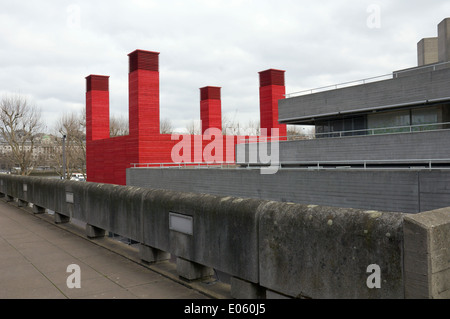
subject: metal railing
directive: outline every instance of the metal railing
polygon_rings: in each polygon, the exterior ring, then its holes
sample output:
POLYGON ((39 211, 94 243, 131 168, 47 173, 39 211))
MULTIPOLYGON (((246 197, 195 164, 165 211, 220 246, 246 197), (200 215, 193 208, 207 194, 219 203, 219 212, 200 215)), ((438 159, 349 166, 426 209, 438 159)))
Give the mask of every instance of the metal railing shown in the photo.
POLYGON ((332 90, 347 87, 359 85, 368 83, 378 81, 382 79, 392 79, 394 75, 390 74, 386 74, 368 78, 339 83, 337 84, 330 85, 299 91, 285 94, 285 98, 290 98, 296 96, 307 95, 320 92, 332 90))
MULTIPOLYGON (((369 160, 365 159, 359 160, 338 160, 334 161, 328 160, 304 161, 288 161, 282 162, 285 168, 289 168, 293 166, 307 166, 308 169, 327 169, 327 166, 334 166, 333 169, 352 168, 356 168, 371 169, 376 168, 375 166, 381 167, 383 169, 387 169, 386 165, 389 165, 393 168, 398 169, 400 165, 405 165, 407 169, 443 169, 443 166, 435 167, 439 164, 450 164, 450 158, 437 158, 435 159, 385 159, 369 160), (423 165, 421 166, 413 166, 415 165, 423 165)), ((448 169, 450 169, 449 165, 448 169)))
POLYGON ((383 135, 398 134, 405 133, 426 132, 446 130, 450 129, 450 122, 438 122, 440 123, 419 124, 400 126, 373 128, 362 129, 358 130, 336 131, 324 132, 318 133, 316 132, 308 134, 293 134, 285 136, 258 136, 242 139, 243 144, 267 142, 271 142, 276 141, 281 142, 299 140, 308 140, 318 138, 330 138, 345 137, 360 136, 383 135))
MULTIPOLYGON (((322 160, 300 161, 285 161, 274 164, 271 166, 278 166, 279 169, 302 169, 315 170, 338 169, 375 169, 379 168, 386 169, 390 167, 394 169, 401 169, 404 165, 403 169, 450 169, 450 158, 435 158, 433 159, 385 159, 369 160, 365 159, 357 160, 322 160), (445 163, 446 167, 442 166, 445 163), (441 166, 436 166, 440 164, 441 166)), ((181 163, 131 163, 132 168, 152 168, 197 169, 258 169, 270 166, 270 164, 263 165, 258 163, 254 163, 246 162, 242 163, 238 162, 234 163, 225 162, 221 163, 191 162, 181 163)))
POLYGON ((168 162, 164 163, 131 163, 130 165, 134 168, 200 168, 204 169, 213 168, 222 168, 220 169, 229 168, 234 168, 238 165, 234 162, 212 162, 214 163, 208 162, 191 162, 173 163, 168 162))
POLYGON ((297 96, 306 95, 341 88, 359 85, 363 85, 369 83, 379 81, 383 79, 390 79, 397 78, 399 74, 411 72, 412 71, 428 69, 432 69, 432 71, 435 71, 437 67, 448 64, 450 64, 450 61, 444 62, 418 67, 411 68, 392 72, 392 73, 371 77, 358 80, 355 80, 316 88, 299 91, 285 94, 285 98, 289 98, 297 96))

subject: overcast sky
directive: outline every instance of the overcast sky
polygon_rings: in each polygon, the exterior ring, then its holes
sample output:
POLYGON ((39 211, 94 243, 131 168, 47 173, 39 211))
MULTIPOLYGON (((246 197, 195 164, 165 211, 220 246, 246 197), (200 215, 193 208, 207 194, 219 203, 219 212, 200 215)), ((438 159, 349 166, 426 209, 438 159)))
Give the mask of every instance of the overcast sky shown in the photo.
POLYGON ((160 52, 160 72, 161 118, 169 118, 177 129, 183 129, 190 120, 198 120, 200 115, 199 88, 209 85, 222 87, 222 112, 245 123, 250 119, 259 120, 258 72, 271 68, 286 70, 286 93, 385 74, 395 70, 417 66, 416 44, 421 38, 437 36, 437 24, 450 15, 450 2, 446 0, 379 0, 328 0, 316 1, 282 0, 273 1, 261 0, 203 0, 61 1, 20 1, 0 0, 0 94, 19 93, 25 95, 42 109, 44 118, 50 129, 57 118, 66 112, 81 110, 85 103, 85 77, 91 74, 110 75, 110 114, 128 116, 128 53, 140 49, 160 52))

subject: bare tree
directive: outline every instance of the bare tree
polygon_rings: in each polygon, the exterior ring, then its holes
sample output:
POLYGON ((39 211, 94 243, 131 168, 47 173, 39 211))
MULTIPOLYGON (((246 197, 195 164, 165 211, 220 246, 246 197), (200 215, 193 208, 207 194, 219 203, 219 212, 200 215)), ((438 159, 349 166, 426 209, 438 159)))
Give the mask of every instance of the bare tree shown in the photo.
POLYGON ((240 124, 238 120, 236 120, 237 112, 236 110, 234 114, 232 117, 228 114, 224 114, 222 117, 222 133, 225 135, 239 135, 240 129, 241 129, 240 124))
POLYGON ((111 116, 110 121, 110 136, 112 137, 128 135, 129 133, 129 125, 128 120, 126 117, 122 116, 117 117, 115 116, 111 116))
POLYGON ((311 126, 310 126, 309 126, 287 125, 287 136, 288 140, 297 140, 310 139, 314 137, 314 132, 311 128, 311 126))
POLYGON ((188 133, 188 134, 193 135, 199 135, 202 133, 201 130, 201 125, 199 121, 191 120, 186 126, 186 128, 185 128, 188 133))
POLYGON ((18 166, 21 175, 29 175, 35 164, 33 153, 35 147, 36 137, 41 131, 44 126, 41 120, 41 111, 34 105, 30 104, 24 96, 18 95, 5 95, 0 102, 0 128, 1 134, 6 143, 11 147, 11 151, 7 155, 11 163, 18 166))
POLYGON ((56 134, 54 149, 54 165, 57 173, 62 177, 64 176, 64 171, 63 167, 65 164, 66 178, 70 179, 74 173, 82 173, 86 178, 86 147, 85 142, 86 134, 85 130, 86 126, 85 117, 85 112, 81 110, 80 114, 75 112, 67 114, 63 114, 58 120, 55 127, 57 132, 56 134), (65 138, 64 145, 64 151, 62 146, 62 142, 63 137, 65 138), (65 158, 66 162, 63 161, 63 150, 65 153, 65 158))
POLYGON ((223 134, 234 135, 238 135, 259 136, 260 134, 260 120, 254 120, 250 119, 246 124, 241 124, 239 120, 237 120, 238 114, 236 110, 233 116, 226 114, 224 115, 222 121, 222 130, 223 134))
POLYGON ((172 134, 174 130, 172 122, 167 118, 165 118, 161 120, 160 127, 160 133, 163 134, 172 134))
POLYGON ((261 129, 260 126, 260 121, 258 120, 249 120, 246 127, 246 135, 253 136, 259 136, 260 134, 261 129))

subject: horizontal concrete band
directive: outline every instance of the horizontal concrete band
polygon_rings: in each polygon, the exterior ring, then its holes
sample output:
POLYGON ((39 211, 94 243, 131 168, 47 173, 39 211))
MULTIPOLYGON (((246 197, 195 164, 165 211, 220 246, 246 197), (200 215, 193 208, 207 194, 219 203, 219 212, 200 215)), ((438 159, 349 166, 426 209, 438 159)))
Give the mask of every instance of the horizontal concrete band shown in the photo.
POLYGON ((448 90, 450 69, 446 68, 433 71, 433 67, 424 72, 415 73, 410 71, 408 76, 401 76, 396 78, 359 85, 294 97, 280 100, 279 103, 279 121, 284 122, 296 119, 311 119, 320 117, 330 113, 335 115, 347 113, 352 113, 365 112, 371 109, 379 107, 392 108, 399 104, 403 105, 414 104, 420 101, 426 102, 429 101, 449 98, 448 90))
MULTIPOLYGON (((235 278, 234 282, 249 284, 291 297, 326 298, 405 298, 403 258, 403 238, 404 214, 286 203, 247 198, 226 197, 124 186, 0 175, 0 192, 23 203, 32 203, 37 207, 50 209, 61 215, 83 221, 97 229, 113 232, 140 242, 144 245, 173 254, 182 259, 227 273, 235 278), (377 264, 381 271, 381 288, 368 287, 369 265, 377 264)), ((440 270, 450 268, 440 264, 440 270)), ((417 227, 428 227, 426 223, 417 227)), ((442 224, 450 224, 450 219, 442 224)))

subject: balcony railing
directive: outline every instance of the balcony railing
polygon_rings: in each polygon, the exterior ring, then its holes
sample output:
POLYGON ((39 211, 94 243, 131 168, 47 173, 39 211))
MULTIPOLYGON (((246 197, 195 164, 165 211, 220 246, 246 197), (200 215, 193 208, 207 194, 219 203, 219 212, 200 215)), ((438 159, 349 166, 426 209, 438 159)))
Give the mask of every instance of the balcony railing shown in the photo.
POLYGON ((251 137, 242 140, 245 144, 253 143, 268 142, 275 141, 282 142, 286 141, 305 140, 320 138, 335 138, 357 136, 379 135, 384 134, 386 135, 391 134, 410 133, 419 132, 424 132, 446 130, 450 129, 450 122, 438 122, 440 123, 417 124, 413 125, 373 128, 369 128, 357 130, 335 131, 315 133, 292 134, 285 136, 263 136, 251 137))
MULTIPOLYGON (((401 169, 414 170, 425 169, 429 170, 440 169, 450 169, 450 158, 431 158, 429 159, 403 159, 367 160, 363 159, 359 160, 339 160, 335 161, 329 160, 293 161, 284 161, 277 164, 279 169, 325 170, 348 169, 381 169, 385 170, 391 168, 396 170, 401 169)), ((256 163, 206 163, 207 162, 199 163, 181 163, 131 163, 132 168, 149 168, 196 169, 238 169, 257 170, 263 167, 270 166, 256 163)))

